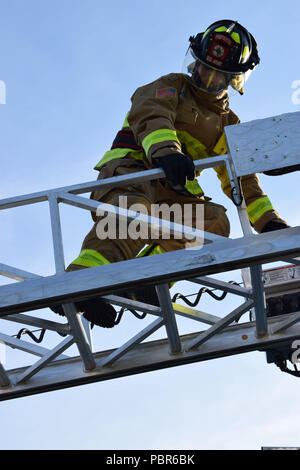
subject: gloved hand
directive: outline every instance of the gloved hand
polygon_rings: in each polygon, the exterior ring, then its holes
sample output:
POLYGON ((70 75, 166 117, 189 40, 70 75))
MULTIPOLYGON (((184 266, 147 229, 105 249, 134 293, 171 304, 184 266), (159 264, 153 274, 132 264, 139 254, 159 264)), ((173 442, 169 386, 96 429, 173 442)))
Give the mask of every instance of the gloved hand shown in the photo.
POLYGON ((155 166, 160 167, 165 171, 166 177, 174 186, 178 185, 184 186, 186 183, 186 179, 193 180, 195 177, 195 167, 193 161, 183 154, 178 152, 162 157, 156 158, 152 158, 152 161, 155 166))
POLYGON ((263 233, 278 230, 291 227, 286 223, 287 222, 276 220, 271 220, 262 228, 261 233, 263 233))

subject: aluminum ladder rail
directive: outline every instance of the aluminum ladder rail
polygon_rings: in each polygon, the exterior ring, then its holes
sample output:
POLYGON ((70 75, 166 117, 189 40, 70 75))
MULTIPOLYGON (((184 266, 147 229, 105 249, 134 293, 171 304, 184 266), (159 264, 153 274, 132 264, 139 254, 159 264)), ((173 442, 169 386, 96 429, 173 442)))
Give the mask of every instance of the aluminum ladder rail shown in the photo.
MULTIPOLYGON (((43 277, 0 263, 0 274, 25 282, 11 284, 0 287, 0 318, 10 321, 42 327, 68 336, 51 351, 0 333, 0 342, 41 357, 33 366, 8 371, 0 366, 0 400, 126 375, 258 349, 262 349, 271 344, 291 341, 300 337, 299 312, 279 320, 268 320, 262 307, 263 297, 262 287, 258 269, 260 264, 300 256, 300 227, 259 235, 248 234, 240 239, 232 240, 206 233, 197 233, 200 238, 204 236, 207 244, 199 250, 181 250, 144 259, 136 259, 70 273, 64 273, 65 266, 58 204, 62 202, 89 210, 97 210, 100 203, 78 196, 101 187, 112 187, 164 177, 162 169, 154 169, 120 177, 59 188, 0 201, 1 210, 48 200, 49 204, 56 272, 54 276, 43 277), (116 350, 92 353, 90 330, 72 304, 76 300, 103 294, 107 301, 113 304, 136 309, 158 317, 153 322, 116 350), (183 279, 195 283, 213 287, 244 297, 244 303, 223 318, 171 303, 168 282, 183 279), (252 289, 246 289, 216 280, 208 275, 245 267, 254 265, 254 284, 252 289), (157 307, 118 297, 118 291, 138 286, 156 284, 161 307, 157 307), (68 324, 45 320, 22 313, 59 303, 63 303, 68 324), (177 327, 175 313, 208 325, 209 329, 180 338, 177 327), (256 307, 256 321, 249 324, 232 325, 233 321, 254 306, 256 307), (164 325, 167 333, 167 340, 141 343, 147 338, 164 325), (80 356, 75 358, 66 358, 61 354, 73 343, 77 344, 80 356), (78 373, 78 361, 84 365, 78 373), (153 353, 149 354, 149 347, 153 353)), ((230 151, 227 155, 196 161, 196 169, 226 165, 233 189, 237 190, 238 175, 230 151)), ((130 218, 135 218, 138 214, 105 205, 105 210, 117 211, 130 218)), ((171 231, 179 230, 186 234, 191 233, 190 227, 179 227, 171 223, 171 231)), ((248 231, 241 207, 239 213, 244 233, 248 231)), ((144 223, 153 224, 153 218, 145 218, 144 223)), ((162 228, 165 222, 155 220, 162 228)), ((232 143, 226 134, 229 149, 232 143)))

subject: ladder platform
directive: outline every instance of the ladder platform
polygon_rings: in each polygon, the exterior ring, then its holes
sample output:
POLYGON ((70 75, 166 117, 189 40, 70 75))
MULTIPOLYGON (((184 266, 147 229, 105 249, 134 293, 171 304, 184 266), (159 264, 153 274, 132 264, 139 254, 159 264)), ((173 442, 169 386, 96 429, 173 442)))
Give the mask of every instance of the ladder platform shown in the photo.
POLYGON ((235 169, 236 175, 240 176, 277 169, 299 164, 300 132, 300 112, 293 112, 251 121, 225 127, 225 131, 228 149, 230 153, 235 169))

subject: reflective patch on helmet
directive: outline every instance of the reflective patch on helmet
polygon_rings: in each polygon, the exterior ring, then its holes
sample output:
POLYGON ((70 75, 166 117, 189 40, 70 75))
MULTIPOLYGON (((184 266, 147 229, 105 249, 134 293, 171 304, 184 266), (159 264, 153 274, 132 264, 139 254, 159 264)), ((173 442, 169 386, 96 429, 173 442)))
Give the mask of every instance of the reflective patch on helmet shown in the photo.
POLYGON ((234 21, 231 26, 227 28, 226 26, 221 26, 215 29, 214 31, 218 32, 222 32, 231 33, 230 35, 231 37, 235 42, 240 44, 240 37, 239 33, 235 32, 231 32, 234 27, 236 23, 234 21))
POLYGON ((158 98, 171 97, 175 97, 177 92, 178 91, 174 88, 170 87, 170 88, 157 89, 156 92, 156 97, 158 98))
POLYGON ((235 32, 233 32, 232 31, 231 36, 236 43, 240 44, 241 40, 240 42, 240 37, 239 33, 235 32))
POLYGON ((248 58, 249 54, 250 55, 249 51, 249 47, 246 45, 244 48, 242 55, 243 58, 248 58))
POLYGON ((218 31, 227 32, 227 27, 225 26, 221 26, 217 28, 216 27, 214 31, 218 31))
POLYGON ((202 37, 202 41, 204 39, 206 35, 210 32, 210 28, 208 28, 204 33, 202 37))

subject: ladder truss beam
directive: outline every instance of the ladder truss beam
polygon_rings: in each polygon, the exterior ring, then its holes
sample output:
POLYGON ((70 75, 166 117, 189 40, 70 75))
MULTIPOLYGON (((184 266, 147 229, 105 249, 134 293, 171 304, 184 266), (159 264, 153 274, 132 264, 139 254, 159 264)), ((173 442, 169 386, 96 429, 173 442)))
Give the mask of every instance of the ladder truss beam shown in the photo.
MULTIPOLYGON (((64 193, 77 194, 83 194, 100 189, 112 188, 117 185, 122 186, 154 180, 166 177, 162 169, 157 168, 125 175, 108 178, 104 180, 96 180, 89 182, 61 187, 33 193, 4 199, 0 199, 0 210, 46 201, 50 198, 48 197, 54 194, 55 198, 58 194, 64 193)), ((228 155, 223 155, 199 160, 194 162, 196 170, 208 168, 225 165, 228 166, 228 155)))
POLYGON ((156 227, 157 234, 166 230, 169 235, 176 234, 182 236, 187 236, 196 237, 202 244, 205 237, 205 242, 211 242, 224 239, 224 237, 212 233, 206 232, 172 222, 161 219, 155 217, 123 208, 105 203, 100 203, 94 200, 89 200, 83 197, 66 194, 60 194, 59 197, 60 201, 80 208, 96 212, 101 206, 103 210, 114 214, 120 217, 126 218, 134 220, 138 217, 140 223, 149 226, 154 225, 156 227))
POLYGON ((83 270, 30 280, 17 284, 0 286, 0 315, 25 311, 44 307, 62 302, 67 302, 89 297, 108 294, 122 289, 192 278, 200 276, 242 268, 250 265, 278 260, 289 254, 298 256, 300 251, 300 227, 296 227, 232 240, 217 241, 213 245, 207 245, 198 250, 179 250, 175 252, 161 254, 144 258, 140 258, 83 270))
POLYGON ((1 320, 6 320, 11 321, 17 323, 33 326, 52 331, 54 331, 64 336, 65 336, 71 333, 70 326, 67 324, 63 324, 56 322, 51 321, 23 314, 13 314, 5 316, 1 316, 1 320))
POLYGON ((205 276, 197 278, 191 279, 190 280, 190 281, 204 286, 224 291, 225 292, 230 293, 244 297, 249 298, 253 298, 253 294, 251 289, 249 289, 227 282, 226 282, 206 276, 205 276))
POLYGON ((26 341, 7 335, 3 333, 0 333, 0 341, 5 344, 15 349, 21 350, 28 353, 38 356, 42 357, 48 354, 49 350, 36 344, 30 343, 26 341))
POLYGON ((38 278, 39 276, 33 273, 16 268, 2 263, 0 263, 0 275, 3 276, 19 281, 22 281, 30 279, 38 278))
MULTIPOLYGON (((126 354, 114 361, 113 366, 102 366, 109 358, 113 359, 114 350, 94 353, 96 368, 86 373, 82 368, 82 362, 80 357, 74 357, 67 360, 58 360, 41 369, 32 379, 24 383, 15 384, 16 380, 26 370, 22 369, 16 369, 6 372, 7 377, 14 385, 9 388, 0 388, 0 401, 55 390, 141 373, 176 366, 254 351, 262 351, 285 343, 289 344, 300 337, 300 323, 291 326, 284 332, 270 333, 263 338, 257 338, 254 321, 228 327, 212 337, 198 348, 187 351, 187 345, 201 334, 201 332, 185 335, 180 337, 182 348, 181 352, 171 355, 168 339, 165 339, 138 344, 126 354)), ((270 326, 276 327, 282 320, 275 317, 268 320, 270 326)), ((154 320, 158 326, 161 319, 154 320)))

